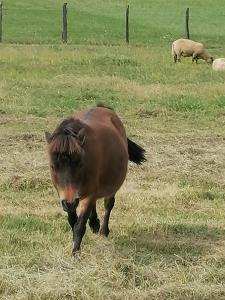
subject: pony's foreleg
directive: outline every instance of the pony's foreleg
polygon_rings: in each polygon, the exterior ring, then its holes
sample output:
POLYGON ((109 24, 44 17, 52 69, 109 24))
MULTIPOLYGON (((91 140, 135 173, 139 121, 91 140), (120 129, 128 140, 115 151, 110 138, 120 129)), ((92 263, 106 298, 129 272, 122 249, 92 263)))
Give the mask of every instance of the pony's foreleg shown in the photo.
POLYGON ((87 198, 83 198, 85 199, 80 200, 80 212, 76 223, 75 224, 73 228, 73 237, 74 245, 72 253, 72 255, 74 255, 80 250, 80 246, 81 242, 86 230, 86 224, 92 208, 93 204, 93 199, 87 198))
POLYGON ((76 211, 74 212, 68 212, 68 221, 73 231, 74 226, 77 221, 77 216, 76 211))
POLYGON ((105 211, 103 223, 100 230, 100 234, 105 236, 107 237, 109 233, 109 228, 108 226, 109 222, 110 214, 115 202, 115 197, 113 196, 114 197, 104 198, 104 203, 105 211))
POLYGON ((89 225, 93 233, 97 233, 99 231, 100 225, 100 221, 99 221, 96 209, 96 203, 94 204, 89 217, 89 225))
POLYGON ((68 221, 73 231, 73 228, 75 224, 77 221, 77 216, 76 209, 79 203, 79 199, 77 199, 72 203, 68 203, 64 200, 63 199, 62 204, 63 210, 67 212, 68 216, 68 221))

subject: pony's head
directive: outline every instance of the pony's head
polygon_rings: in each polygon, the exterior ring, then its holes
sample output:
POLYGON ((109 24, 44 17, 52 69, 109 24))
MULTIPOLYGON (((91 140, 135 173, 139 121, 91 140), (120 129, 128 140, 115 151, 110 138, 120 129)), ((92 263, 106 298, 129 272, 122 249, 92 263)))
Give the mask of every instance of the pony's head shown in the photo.
POLYGON ((52 181, 58 193, 60 199, 62 203, 66 202, 71 204, 80 197, 79 192, 79 185, 82 179, 83 175, 83 169, 84 151, 83 147, 85 142, 85 129, 81 121, 77 119, 71 118, 63 121, 56 129, 52 134, 46 132, 45 135, 48 146, 49 161, 50 165, 50 170, 52 181))

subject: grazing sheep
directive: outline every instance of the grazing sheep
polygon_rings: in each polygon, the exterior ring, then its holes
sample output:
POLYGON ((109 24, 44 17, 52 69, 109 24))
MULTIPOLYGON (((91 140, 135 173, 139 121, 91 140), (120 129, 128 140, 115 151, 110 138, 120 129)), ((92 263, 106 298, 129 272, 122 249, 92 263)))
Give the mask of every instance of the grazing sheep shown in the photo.
POLYGON ((196 61, 197 64, 198 59, 202 59, 206 61, 207 63, 211 63, 213 62, 213 58, 205 49, 202 43, 195 42, 191 40, 187 39, 178 39, 172 43, 172 54, 174 58, 174 60, 175 64, 178 60, 180 63, 181 56, 186 57, 191 57, 192 55, 192 62, 196 61))
POLYGON ((219 58, 217 59, 216 59, 213 61, 212 68, 214 71, 225 71, 225 58, 219 58))

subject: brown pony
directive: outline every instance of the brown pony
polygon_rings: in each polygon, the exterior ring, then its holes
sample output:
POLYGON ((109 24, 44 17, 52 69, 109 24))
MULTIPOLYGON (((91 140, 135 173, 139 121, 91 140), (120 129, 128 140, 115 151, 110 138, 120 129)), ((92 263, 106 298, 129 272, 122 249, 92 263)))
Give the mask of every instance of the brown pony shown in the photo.
POLYGON ((96 107, 79 113, 73 117, 66 119, 56 128, 52 135, 49 133, 45 133, 47 141, 51 175, 52 181, 58 193, 63 209, 68 213, 68 221, 72 229, 74 245, 72 253, 73 255, 79 250, 82 239, 85 233, 87 220, 89 219, 89 226, 95 234, 100 230, 101 235, 108 236, 109 232, 108 225, 111 211, 114 205, 116 193, 121 186, 125 178, 127 171, 128 159, 140 165, 145 159, 145 150, 126 137, 126 133, 123 125, 118 116, 109 108, 100 105, 96 107), (104 197, 104 203, 105 211, 103 223, 101 229, 96 210, 96 199, 104 197), (79 216, 77 216, 76 209, 80 204, 79 216))

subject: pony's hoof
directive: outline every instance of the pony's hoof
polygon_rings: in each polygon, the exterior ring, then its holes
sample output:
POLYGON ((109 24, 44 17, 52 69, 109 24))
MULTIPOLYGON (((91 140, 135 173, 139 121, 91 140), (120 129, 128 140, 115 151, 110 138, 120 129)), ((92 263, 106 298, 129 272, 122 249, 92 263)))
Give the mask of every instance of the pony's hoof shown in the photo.
POLYGON ((99 232, 101 236, 108 237, 110 231, 108 230, 110 229, 101 228, 99 232))
POLYGON ((77 259, 80 259, 80 250, 74 249, 72 251, 72 255, 71 253, 72 257, 73 257, 77 259))

